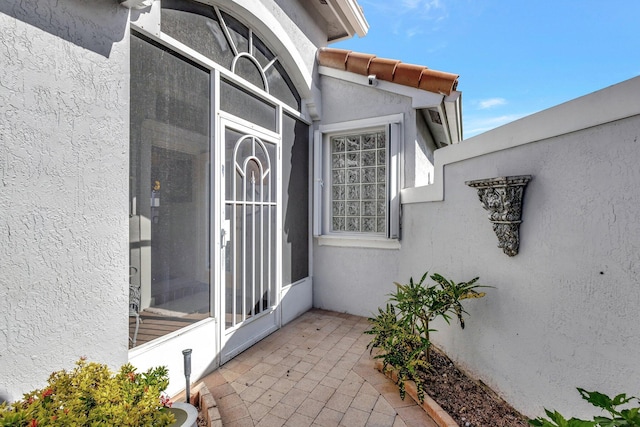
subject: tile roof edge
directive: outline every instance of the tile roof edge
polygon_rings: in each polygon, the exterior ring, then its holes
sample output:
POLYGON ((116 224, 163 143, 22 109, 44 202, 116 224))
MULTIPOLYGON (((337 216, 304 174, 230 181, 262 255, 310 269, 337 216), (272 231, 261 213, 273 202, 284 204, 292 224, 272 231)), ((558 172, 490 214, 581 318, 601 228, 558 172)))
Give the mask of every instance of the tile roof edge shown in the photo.
POLYGON ((449 95, 457 89, 459 75, 442 71, 432 70, 425 66, 404 63, 399 60, 380 58, 375 55, 334 48, 322 47, 317 51, 317 61, 319 65, 363 75, 375 75, 378 79, 435 93, 449 95))

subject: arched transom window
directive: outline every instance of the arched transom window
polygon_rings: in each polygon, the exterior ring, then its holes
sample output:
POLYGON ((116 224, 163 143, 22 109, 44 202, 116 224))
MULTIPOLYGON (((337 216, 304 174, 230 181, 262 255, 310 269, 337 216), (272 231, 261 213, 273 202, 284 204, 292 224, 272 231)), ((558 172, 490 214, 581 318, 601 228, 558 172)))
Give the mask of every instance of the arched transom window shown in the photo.
POLYGON ((293 108, 300 110, 300 97, 277 57, 250 28, 217 7, 190 0, 163 0, 161 28, 163 32, 190 47, 261 89, 271 94, 293 108))

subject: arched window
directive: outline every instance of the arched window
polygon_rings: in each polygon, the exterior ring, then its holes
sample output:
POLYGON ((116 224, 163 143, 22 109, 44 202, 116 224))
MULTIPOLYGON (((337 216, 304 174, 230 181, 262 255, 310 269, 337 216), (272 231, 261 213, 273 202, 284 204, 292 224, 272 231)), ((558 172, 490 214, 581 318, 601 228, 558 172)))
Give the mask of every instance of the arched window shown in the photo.
POLYGON ((217 7, 189 0, 163 0, 161 27, 163 32, 190 47, 261 89, 269 93, 293 108, 300 109, 300 97, 279 60, 260 38, 256 36, 250 28, 217 7))
MULTIPOLYGON (((227 328, 243 328, 245 321, 257 328, 271 328, 280 288, 309 279, 309 126, 300 115, 300 98, 274 52, 242 22, 216 7, 192 0, 162 0, 160 40, 141 26, 131 24, 130 209, 130 348, 161 339, 170 339, 173 332, 211 317, 222 316, 220 324, 227 328), (216 203, 226 207, 223 211, 215 209, 216 203), (218 235, 224 245, 215 245, 218 235)), ((236 335, 238 341, 221 343, 222 347, 246 346, 244 335, 224 334, 227 340, 236 335)))

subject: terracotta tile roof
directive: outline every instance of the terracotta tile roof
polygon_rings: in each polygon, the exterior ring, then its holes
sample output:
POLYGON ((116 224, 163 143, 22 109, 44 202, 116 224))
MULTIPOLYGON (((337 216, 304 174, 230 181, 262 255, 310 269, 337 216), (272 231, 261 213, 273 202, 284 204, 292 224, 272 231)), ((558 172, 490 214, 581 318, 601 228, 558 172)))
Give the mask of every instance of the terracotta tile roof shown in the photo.
POLYGON ((319 65, 368 76, 375 75, 377 79, 421 89, 426 91, 448 95, 457 88, 459 75, 429 69, 424 66, 403 63, 398 60, 379 58, 374 55, 333 48, 320 48, 317 57, 319 65))

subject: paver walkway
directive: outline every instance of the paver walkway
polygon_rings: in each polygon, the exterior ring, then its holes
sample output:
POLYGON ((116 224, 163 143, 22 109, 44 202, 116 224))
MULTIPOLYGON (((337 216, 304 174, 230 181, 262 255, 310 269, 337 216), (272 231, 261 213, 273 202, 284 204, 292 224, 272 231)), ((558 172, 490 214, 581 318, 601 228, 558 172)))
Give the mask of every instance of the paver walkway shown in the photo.
POLYGON ((416 426, 437 427, 434 421, 408 396, 404 401, 400 399, 397 386, 374 368, 372 359, 366 347, 371 337, 362 333, 369 327, 366 318, 313 309, 255 345, 215 371, 203 380, 216 400, 224 427, 249 426, 289 426, 293 427, 316 426, 385 426, 389 427, 416 426))

